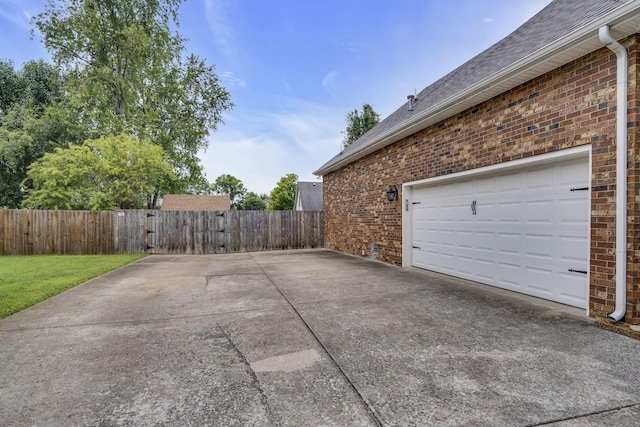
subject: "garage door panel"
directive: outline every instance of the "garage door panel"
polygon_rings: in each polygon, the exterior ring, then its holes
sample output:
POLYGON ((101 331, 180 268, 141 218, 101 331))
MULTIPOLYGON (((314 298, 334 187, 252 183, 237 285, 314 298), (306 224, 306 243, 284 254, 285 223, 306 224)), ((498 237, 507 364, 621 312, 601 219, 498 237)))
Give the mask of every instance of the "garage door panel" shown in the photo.
POLYGON ((548 262, 554 260, 554 236, 551 234, 543 235, 545 234, 527 234, 525 237, 525 242, 524 246, 526 249, 524 254, 526 259, 532 262, 548 262))
POLYGON ((542 296, 547 299, 553 295, 551 288, 553 284, 554 271, 550 268, 544 268, 543 266, 535 267, 526 265, 525 270, 526 275, 525 280, 525 289, 536 293, 536 296, 542 296))
POLYGON ((588 221, 588 199, 584 197, 580 199, 567 197, 557 199, 559 205, 558 212, 560 213, 559 222, 561 224, 574 224, 585 225, 588 221))
POLYGON ((523 190, 529 192, 550 191, 554 189, 556 185, 554 179, 553 173, 551 173, 545 168, 543 169, 536 169, 524 172, 523 171, 524 183, 523 190))
POLYGON ((584 278, 579 275, 580 274, 562 273, 559 275, 562 279, 563 287, 558 290, 557 299, 561 302, 571 305, 575 305, 579 306, 586 303, 588 297, 587 295, 587 291, 584 287, 583 282, 584 278))
POLYGON ((439 252, 432 250, 426 249, 419 254, 418 259, 419 264, 424 268, 436 270, 440 266, 435 262, 439 260, 439 252))
POLYGON ((494 260, 484 258, 476 258, 476 277, 481 280, 489 281, 494 282, 495 264, 494 260))
POLYGON ((496 182, 495 178, 487 178, 477 182, 469 181, 473 186, 469 194, 474 197, 483 196, 490 196, 496 193, 496 182))
POLYGON ((518 194, 522 191, 521 175, 518 173, 513 173, 511 174, 503 174, 497 181, 496 186, 499 190, 499 193, 503 195, 518 194))
POLYGON ((581 236, 563 235, 559 235, 556 241, 558 252, 558 261, 567 265, 578 266, 573 268, 586 267, 587 263, 586 261, 588 256, 588 238, 581 236))
POLYGON ((443 205, 437 217, 441 222, 445 223, 454 222, 456 207, 456 206, 452 204, 443 205))
POLYGON ((519 201, 510 200, 497 203, 497 208, 500 212, 495 214, 500 216, 500 223, 512 223, 519 224, 521 221, 521 217, 522 203, 519 201))
POLYGON ((496 247, 497 251, 500 256, 514 256, 519 257, 521 254, 521 237, 522 237, 520 233, 511 233, 499 232, 501 233, 496 233, 498 238, 496 247))
POLYGON ((576 162, 568 163, 560 169, 556 170, 557 181, 560 188, 565 188, 569 189, 573 187, 584 187, 588 186, 588 176, 585 176, 584 171, 584 162, 576 162))
POLYGON ((524 217, 525 218, 524 222, 528 224, 543 224, 550 225, 554 224, 555 220, 554 212, 555 204, 553 199, 537 199, 533 200, 528 200, 525 202, 524 217))
POLYGON ((570 190, 585 187, 589 180, 588 159, 584 158, 555 164, 539 166, 488 177, 417 189, 413 192, 414 200, 420 200, 421 205, 413 211, 413 241, 421 249, 414 249, 414 265, 420 267, 580 307, 586 307, 588 290, 587 275, 569 272, 569 270, 588 271, 589 192, 570 190), (476 201, 474 216, 472 201, 476 201))
POLYGON ((500 208, 498 203, 483 201, 477 201, 473 209, 471 199, 467 205, 467 206, 465 215, 473 220, 473 222, 479 224, 494 224, 498 221, 500 213, 500 208), (475 208, 475 216, 473 213, 475 208))
POLYGON ((503 262, 500 262, 497 264, 499 281, 498 282, 501 286, 511 290, 519 291, 521 287, 521 279, 522 269, 519 264, 515 264, 503 262))
POLYGON ((458 270, 460 277, 469 279, 473 279, 474 275, 475 262, 473 258, 469 256, 458 256, 458 270))
POLYGON ((473 250, 473 243, 472 239, 471 239, 466 236, 460 236, 459 234, 456 246, 456 248, 459 252, 463 252, 473 250))
POLYGON ((440 260, 441 258, 440 267, 445 274, 451 274, 456 271, 456 259, 455 254, 448 252, 440 252, 440 260))
POLYGON ((477 231, 476 234, 477 243, 476 248, 478 251, 488 253, 493 253, 494 251, 495 232, 487 231, 477 231))
POLYGON ((473 220, 472 216, 467 214, 471 211, 471 206, 470 202, 468 203, 464 202, 464 203, 459 202, 456 206, 456 211, 453 220, 459 224, 472 224, 473 220))
POLYGON ((453 190, 450 195, 450 197, 459 198, 459 197, 464 198, 472 197, 474 193, 474 186, 473 181, 463 181, 456 184, 453 190))

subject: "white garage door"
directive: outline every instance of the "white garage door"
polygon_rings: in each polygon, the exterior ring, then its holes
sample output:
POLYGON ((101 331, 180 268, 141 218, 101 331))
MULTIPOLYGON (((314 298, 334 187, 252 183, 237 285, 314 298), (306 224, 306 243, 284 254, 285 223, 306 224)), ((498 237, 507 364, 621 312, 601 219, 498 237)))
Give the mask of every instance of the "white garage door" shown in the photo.
POLYGON ((569 161, 485 176, 420 188, 413 188, 412 259, 415 266, 579 307, 586 308, 588 301, 588 188, 589 176, 587 159, 576 159, 569 161))

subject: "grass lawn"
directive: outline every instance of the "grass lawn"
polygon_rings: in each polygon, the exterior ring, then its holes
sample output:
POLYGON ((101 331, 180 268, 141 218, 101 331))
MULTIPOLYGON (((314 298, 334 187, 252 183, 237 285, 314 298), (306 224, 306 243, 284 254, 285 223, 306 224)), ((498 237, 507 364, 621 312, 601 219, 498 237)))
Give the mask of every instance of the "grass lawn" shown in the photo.
POLYGON ((0 319, 12 314, 86 281, 146 256, 142 254, 125 255, 68 255, 20 256, 6 256, 0 257, 0 319))

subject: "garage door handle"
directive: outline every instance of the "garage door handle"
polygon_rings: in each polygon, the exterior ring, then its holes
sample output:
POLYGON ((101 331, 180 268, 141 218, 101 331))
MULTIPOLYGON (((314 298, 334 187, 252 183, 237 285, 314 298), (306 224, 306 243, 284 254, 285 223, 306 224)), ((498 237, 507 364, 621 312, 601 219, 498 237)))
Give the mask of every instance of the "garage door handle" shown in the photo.
POLYGON ((568 271, 574 273, 587 274, 587 271, 582 270, 568 269, 568 271))
POLYGON ((476 201, 474 200, 471 204, 471 206, 472 214, 475 215, 477 214, 476 205, 476 201))

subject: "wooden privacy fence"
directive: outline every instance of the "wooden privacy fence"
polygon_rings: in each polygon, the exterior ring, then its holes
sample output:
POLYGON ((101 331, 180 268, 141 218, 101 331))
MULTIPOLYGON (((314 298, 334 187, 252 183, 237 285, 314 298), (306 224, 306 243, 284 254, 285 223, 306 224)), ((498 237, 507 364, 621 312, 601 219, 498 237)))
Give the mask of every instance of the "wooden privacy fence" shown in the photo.
POLYGON ((159 211, 153 210, 97 211, 61 211, 0 209, 0 255, 141 253, 164 254, 207 254, 289 249, 318 248, 323 246, 323 221, 322 212, 295 211, 159 211))

